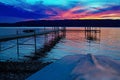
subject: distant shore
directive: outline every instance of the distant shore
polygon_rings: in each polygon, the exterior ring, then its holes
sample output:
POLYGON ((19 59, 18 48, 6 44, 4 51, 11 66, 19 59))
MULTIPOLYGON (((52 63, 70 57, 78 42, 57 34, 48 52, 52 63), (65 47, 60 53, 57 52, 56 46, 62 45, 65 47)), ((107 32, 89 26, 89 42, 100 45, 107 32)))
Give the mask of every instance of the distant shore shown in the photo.
POLYGON ((98 20, 100 19, 92 19, 90 20, 38 20, 28 21, 24 21, 13 23, 0 23, 0 27, 28 27, 26 26, 30 27, 34 27, 32 26, 37 27, 54 27, 52 26, 57 27, 61 27, 59 26, 64 27, 120 27, 120 20, 116 20, 104 19, 98 20))

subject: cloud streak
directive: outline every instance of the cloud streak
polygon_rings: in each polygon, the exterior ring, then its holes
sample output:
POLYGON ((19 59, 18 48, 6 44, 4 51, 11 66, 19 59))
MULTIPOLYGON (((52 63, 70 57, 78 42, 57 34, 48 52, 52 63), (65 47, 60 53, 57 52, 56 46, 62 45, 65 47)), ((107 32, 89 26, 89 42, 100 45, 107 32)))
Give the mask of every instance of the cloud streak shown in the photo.
MULTIPOLYGON (((55 20, 53 19, 120 19, 120 15, 119 17, 120 13, 120 9, 116 9, 116 6, 115 6, 111 7, 112 6, 108 7, 107 6, 104 8, 105 7, 101 8, 103 7, 99 8, 94 8, 88 9, 84 7, 82 7, 76 6, 78 7, 74 7, 70 9, 65 11, 60 9, 55 9, 56 13, 59 13, 53 16, 51 16, 47 19, 55 20)), ((120 6, 117 6, 118 7, 120 7, 120 6)))
MULTIPOLYGON (((95 0, 54 0, 56 1, 50 0, 0 0, 1 3, 6 5, 11 6, 14 8, 21 9, 25 12, 28 12, 32 14, 30 15, 34 14, 39 15, 37 16, 38 18, 36 19, 46 19, 50 20, 53 19, 51 20, 58 19, 120 19, 120 0, 99 0, 101 1, 95 0), (43 14, 43 18, 42 16, 43 14)), ((28 19, 30 18, 26 18, 22 13, 20 14, 24 16, 21 16, 21 18, 25 18, 28 19)), ((33 19, 35 19, 34 16, 33 19)), ((29 15, 25 15, 28 16, 29 16, 29 15)), ((0 16, 2 16, 1 14, 0 16)), ((14 15, 13 17, 15 17, 14 15)), ((32 19, 31 17, 30 19, 32 19)), ((4 8, 3 9, 4 11, 4 8)), ((7 12, 6 13, 7 15, 7 12)))

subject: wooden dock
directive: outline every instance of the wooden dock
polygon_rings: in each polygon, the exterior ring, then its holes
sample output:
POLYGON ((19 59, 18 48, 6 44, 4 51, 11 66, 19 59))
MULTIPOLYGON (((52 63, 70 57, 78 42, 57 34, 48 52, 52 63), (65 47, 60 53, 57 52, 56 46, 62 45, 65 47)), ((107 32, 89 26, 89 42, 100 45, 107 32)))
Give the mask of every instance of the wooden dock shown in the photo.
POLYGON ((29 33, 21 34, 16 35, 18 34, 5 36, 0 36, 0 42, 2 42, 16 39, 21 38, 31 37, 34 36, 47 34, 53 32, 63 31, 61 30, 63 29, 59 30, 51 30, 38 32, 29 33))
POLYGON ((74 30, 70 29, 72 30, 68 30, 66 31, 71 31, 82 32, 93 32, 100 33, 102 31, 100 30, 78 30, 80 29, 76 30, 74 30))

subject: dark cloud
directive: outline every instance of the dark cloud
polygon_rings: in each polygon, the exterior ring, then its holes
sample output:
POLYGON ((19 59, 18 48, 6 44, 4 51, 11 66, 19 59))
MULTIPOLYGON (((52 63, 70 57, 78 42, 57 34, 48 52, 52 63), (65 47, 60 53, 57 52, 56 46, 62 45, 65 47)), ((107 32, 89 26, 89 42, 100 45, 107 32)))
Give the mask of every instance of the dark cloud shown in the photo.
POLYGON ((120 11, 120 6, 118 5, 114 5, 110 6, 106 7, 106 6, 102 8, 96 8, 98 9, 94 8, 95 9, 97 9, 95 11, 91 12, 89 12, 93 14, 100 13, 108 11, 120 11))
MULTIPOLYGON (((28 11, 21 8, 16 7, 7 5, 0 3, 0 7, 1 13, 0 11, 0 16, 12 16, 16 17, 29 18, 39 18, 37 17, 41 18, 45 17, 45 14, 43 13, 36 13, 33 11, 28 11)), ((42 11, 42 9, 39 10, 42 11)), ((44 9, 43 8, 43 10, 44 10, 44 9)))

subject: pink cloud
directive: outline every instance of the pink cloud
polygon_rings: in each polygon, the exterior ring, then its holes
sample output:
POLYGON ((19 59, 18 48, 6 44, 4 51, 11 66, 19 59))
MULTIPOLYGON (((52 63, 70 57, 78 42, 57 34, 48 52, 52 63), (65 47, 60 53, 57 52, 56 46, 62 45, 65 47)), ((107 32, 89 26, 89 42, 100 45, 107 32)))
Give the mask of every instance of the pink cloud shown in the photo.
MULTIPOLYGON (((80 6, 76 7, 75 7, 65 11, 66 10, 62 10, 57 8, 53 8, 54 12, 55 10, 57 14, 55 16, 51 16, 48 18, 46 18, 51 20, 58 19, 120 19, 120 10, 112 11, 114 10, 107 10, 103 12, 95 13, 91 13, 95 10, 92 9, 99 10, 103 8, 97 8, 87 9, 85 10, 84 9, 86 8, 82 7, 78 7, 80 6), (79 11, 80 10, 84 10, 83 12, 80 12, 74 13, 75 11, 79 11)), ((46 14, 50 15, 53 14, 52 12, 48 11, 46 11, 46 14)))

